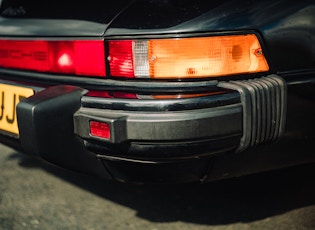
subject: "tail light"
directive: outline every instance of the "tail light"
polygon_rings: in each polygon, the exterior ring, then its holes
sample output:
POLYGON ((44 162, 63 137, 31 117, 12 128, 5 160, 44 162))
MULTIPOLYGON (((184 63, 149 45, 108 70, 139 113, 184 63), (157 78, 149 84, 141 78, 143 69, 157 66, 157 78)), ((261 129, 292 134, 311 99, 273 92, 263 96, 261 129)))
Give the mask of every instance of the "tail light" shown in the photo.
POLYGON ((220 36, 208 37, 184 38, 139 40, 109 41, 109 54, 108 58, 110 66, 110 74, 113 76, 122 77, 145 78, 163 79, 184 78, 198 78, 224 76, 228 75, 249 73, 264 72, 269 70, 268 64, 263 54, 261 46, 257 38, 254 34, 249 34, 245 35, 220 36))
POLYGON ((246 74, 269 71, 269 67, 264 55, 258 39, 255 34, 245 34, 243 35, 232 35, 204 37, 134 40, 112 40, 108 41, 107 53, 105 54, 104 40, 10 40, 0 40, 0 67, 22 69, 34 71, 64 74, 89 76, 106 77, 106 61, 109 67, 108 74, 112 77, 137 78, 164 79, 176 79, 199 78, 215 77, 240 74, 246 74))
POLYGON ((33 41, 27 40, 0 40, 0 67, 32 70, 42 72, 49 72, 63 74, 85 75, 94 76, 105 76, 104 43, 102 40, 86 40, 64 41, 45 41, 37 40, 33 41))

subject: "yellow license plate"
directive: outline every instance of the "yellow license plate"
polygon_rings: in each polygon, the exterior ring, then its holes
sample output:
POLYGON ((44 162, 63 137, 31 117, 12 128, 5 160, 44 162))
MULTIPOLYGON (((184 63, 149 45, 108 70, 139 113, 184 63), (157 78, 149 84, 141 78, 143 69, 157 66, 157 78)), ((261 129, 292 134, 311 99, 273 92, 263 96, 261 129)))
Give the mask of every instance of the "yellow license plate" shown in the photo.
POLYGON ((22 100, 33 95, 34 93, 33 89, 29 88, 22 87, 3 84, 0 83, 0 130, 15 134, 15 135, 19 135, 18 125, 17 121, 16 108, 17 104, 22 100))

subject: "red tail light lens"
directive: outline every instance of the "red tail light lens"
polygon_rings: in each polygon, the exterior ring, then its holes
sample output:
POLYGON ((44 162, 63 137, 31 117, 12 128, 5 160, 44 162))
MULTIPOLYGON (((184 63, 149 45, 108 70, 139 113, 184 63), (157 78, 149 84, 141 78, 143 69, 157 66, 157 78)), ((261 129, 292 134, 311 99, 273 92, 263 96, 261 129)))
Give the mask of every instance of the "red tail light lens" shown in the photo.
POLYGON ((64 74, 86 75, 91 76, 105 76, 105 67, 104 42, 101 40, 86 40, 64 41, 44 41, 38 40, 34 41, 24 40, 0 40, 0 67, 32 70, 42 72, 48 72, 64 74))
POLYGON ((65 73, 72 74, 76 73, 75 66, 75 57, 73 43, 71 42, 52 42, 48 43, 48 48, 50 56, 50 67, 52 72, 61 73, 65 73))
POLYGON ((121 76, 129 78, 134 78, 133 57, 133 51, 132 46, 133 42, 130 40, 126 40, 122 41, 110 41, 109 44, 110 47, 108 59, 110 64, 110 71, 112 76, 121 76))

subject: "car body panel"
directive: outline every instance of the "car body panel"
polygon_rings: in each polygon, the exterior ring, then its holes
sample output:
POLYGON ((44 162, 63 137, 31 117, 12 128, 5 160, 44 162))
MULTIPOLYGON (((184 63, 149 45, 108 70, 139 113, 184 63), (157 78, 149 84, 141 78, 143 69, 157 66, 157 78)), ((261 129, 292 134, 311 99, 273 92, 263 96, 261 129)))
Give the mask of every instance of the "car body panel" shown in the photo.
POLYGON ((0 18, 1 27, 0 31, 2 36, 23 37, 50 37, 54 36, 67 37, 77 35, 75 36, 100 37, 104 35, 105 25, 100 23, 85 21, 75 20, 53 19, 43 19, 39 20, 35 19, 16 19, 0 18))

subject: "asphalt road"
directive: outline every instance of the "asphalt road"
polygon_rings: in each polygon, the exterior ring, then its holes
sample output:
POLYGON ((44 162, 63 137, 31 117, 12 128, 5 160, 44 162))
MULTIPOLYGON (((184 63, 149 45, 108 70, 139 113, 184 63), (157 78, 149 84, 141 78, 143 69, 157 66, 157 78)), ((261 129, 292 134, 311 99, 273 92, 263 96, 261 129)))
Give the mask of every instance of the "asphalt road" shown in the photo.
POLYGON ((136 229, 157 230, 178 229, 182 230, 209 229, 299 229, 315 229, 315 164, 304 165, 298 167, 239 178, 205 184, 163 185, 132 185, 100 180, 96 178, 67 171, 42 162, 24 155, 4 146, 0 145, 0 229, 85 229, 89 230, 106 229, 136 229))

